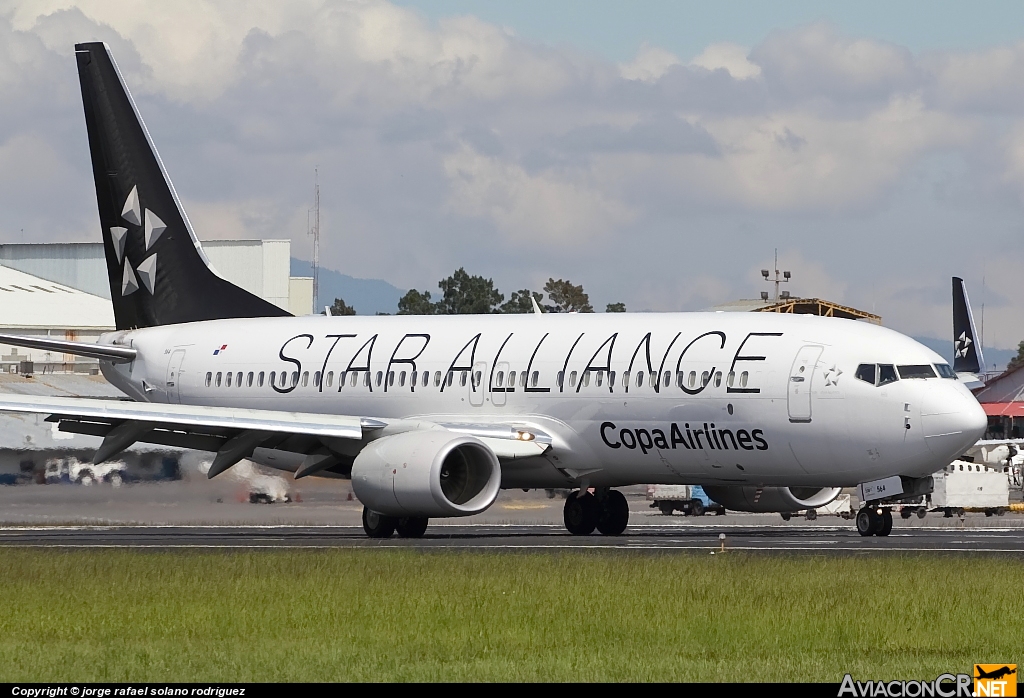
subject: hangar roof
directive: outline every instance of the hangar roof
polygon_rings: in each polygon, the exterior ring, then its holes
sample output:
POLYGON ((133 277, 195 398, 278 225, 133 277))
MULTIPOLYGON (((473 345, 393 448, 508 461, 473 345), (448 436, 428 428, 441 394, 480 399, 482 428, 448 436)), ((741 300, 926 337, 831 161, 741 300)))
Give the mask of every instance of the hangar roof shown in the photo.
POLYGON ((0 265, 0 328, 6 329, 49 330, 47 329, 100 331, 115 329, 112 304, 106 299, 7 267, 0 265))

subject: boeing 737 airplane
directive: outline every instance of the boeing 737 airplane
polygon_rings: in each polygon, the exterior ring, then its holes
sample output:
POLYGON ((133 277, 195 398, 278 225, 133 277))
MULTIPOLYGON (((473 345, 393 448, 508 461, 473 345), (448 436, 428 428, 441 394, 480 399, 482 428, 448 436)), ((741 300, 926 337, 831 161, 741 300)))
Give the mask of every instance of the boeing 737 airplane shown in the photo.
MULTIPOLYGON (((558 314, 464 316, 294 317, 224 280, 211 268, 108 48, 99 42, 75 46, 117 331, 92 344, 0 335, 4 343, 97 357, 107 379, 131 399, 122 401, 3 395, 0 410, 46 414, 62 431, 102 436, 96 462, 111 458, 136 440, 215 452, 210 477, 245 459, 295 474, 349 478, 364 508, 363 525, 369 536, 422 536, 431 517, 469 516, 487 510, 502 488, 572 488, 564 510, 565 525, 572 534, 620 534, 627 526, 629 510, 619 487, 640 483, 703 484, 708 495, 731 510, 767 512, 796 511, 828 504, 844 487, 898 477, 906 490, 959 455, 984 433, 986 415, 943 358, 910 338, 881 327, 842 319, 762 313, 558 314)), ((867 507, 856 518, 862 535, 886 535, 893 522, 884 510, 867 507)))

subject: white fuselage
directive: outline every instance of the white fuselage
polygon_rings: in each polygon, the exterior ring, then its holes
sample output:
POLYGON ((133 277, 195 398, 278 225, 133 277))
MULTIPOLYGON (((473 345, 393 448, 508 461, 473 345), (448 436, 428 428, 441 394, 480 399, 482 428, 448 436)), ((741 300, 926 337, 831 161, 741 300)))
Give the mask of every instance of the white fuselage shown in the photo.
POLYGON ((662 483, 845 486, 893 475, 923 476, 941 468, 982 436, 985 414, 968 390, 954 378, 903 379, 881 386, 856 378, 859 364, 945 366, 939 355, 897 332, 864 323, 830 318, 758 313, 657 314, 317 317, 220 320, 113 333, 105 341, 133 346, 139 353, 133 364, 103 364, 106 377, 128 394, 140 400, 351 415, 387 420, 532 425, 553 437, 552 449, 543 456, 502 463, 503 487, 560 487, 586 476, 592 486, 662 483))

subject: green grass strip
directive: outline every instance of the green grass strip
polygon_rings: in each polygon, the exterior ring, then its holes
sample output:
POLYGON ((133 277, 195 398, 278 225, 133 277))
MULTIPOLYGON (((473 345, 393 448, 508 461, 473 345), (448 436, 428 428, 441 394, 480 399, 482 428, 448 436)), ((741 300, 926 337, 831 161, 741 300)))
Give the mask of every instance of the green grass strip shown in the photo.
POLYGON ((388 680, 839 681, 846 671, 861 679, 932 679, 946 671, 970 672, 973 662, 1019 662, 1024 632, 1024 566, 1017 558, 883 555, 872 557, 546 553, 509 554, 397 551, 161 552, 0 549, 0 681, 311 681, 388 680))

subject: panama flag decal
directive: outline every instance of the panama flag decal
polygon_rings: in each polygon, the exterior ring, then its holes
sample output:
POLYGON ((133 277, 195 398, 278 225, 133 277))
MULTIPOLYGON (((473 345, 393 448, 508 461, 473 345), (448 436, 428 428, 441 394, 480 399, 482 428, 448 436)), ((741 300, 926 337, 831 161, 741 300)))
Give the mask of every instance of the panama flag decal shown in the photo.
POLYGON ((215 356, 227 350, 227 344, 225 344, 214 350, 213 355, 215 356))

